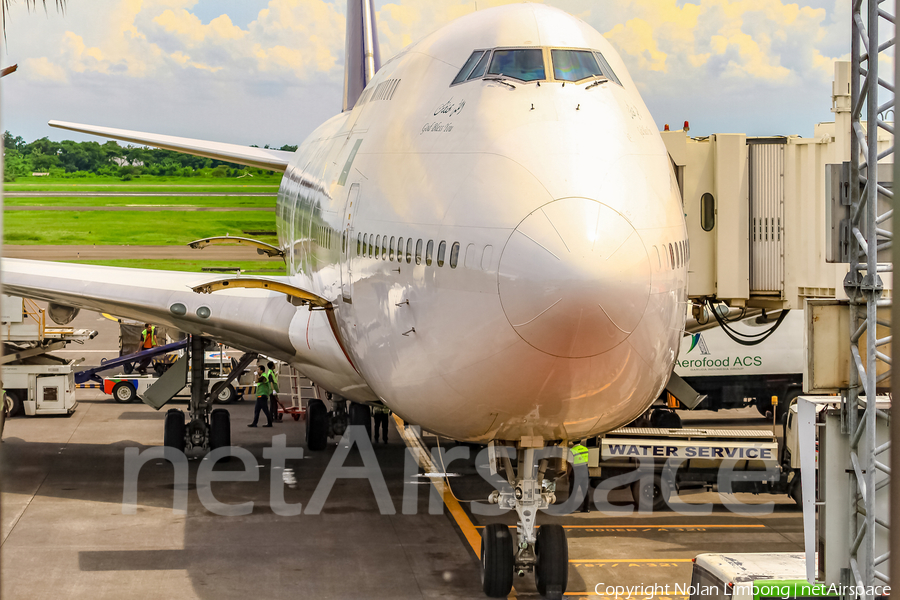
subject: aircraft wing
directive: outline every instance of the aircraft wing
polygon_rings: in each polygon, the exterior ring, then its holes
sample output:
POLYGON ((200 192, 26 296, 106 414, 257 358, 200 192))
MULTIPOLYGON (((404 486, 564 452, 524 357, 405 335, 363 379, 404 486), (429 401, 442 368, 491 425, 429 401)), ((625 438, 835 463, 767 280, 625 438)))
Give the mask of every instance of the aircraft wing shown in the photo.
MULTIPOLYGON (((292 320, 305 311, 299 311, 279 289, 292 289, 287 277, 247 278, 225 278, 210 274, 98 266, 4 258, 1 263, 3 293, 11 294, 173 327, 188 333, 200 334, 246 351, 255 351, 284 360, 294 357, 295 351, 288 334, 292 320), (223 289, 212 294, 198 293, 193 290, 202 286, 208 289, 223 289), (251 289, 235 287, 244 283, 256 285, 251 289)), ((312 294, 293 288, 295 296, 304 296, 304 301, 321 306, 327 305, 327 301, 312 294)))
POLYGON ((164 135, 73 123, 51 120, 49 126, 158 148, 270 170, 284 172, 294 152, 245 146, 164 135))

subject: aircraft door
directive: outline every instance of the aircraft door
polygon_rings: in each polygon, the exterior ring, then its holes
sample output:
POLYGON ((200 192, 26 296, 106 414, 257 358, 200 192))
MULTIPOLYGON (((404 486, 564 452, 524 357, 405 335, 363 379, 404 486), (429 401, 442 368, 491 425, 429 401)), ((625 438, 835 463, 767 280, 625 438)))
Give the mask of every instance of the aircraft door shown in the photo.
POLYGON ((350 302, 352 297, 351 276, 352 278, 351 262, 351 258, 354 254, 356 246, 356 241, 353 232, 352 224, 355 216, 358 211, 359 201, 359 184, 355 183, 350 186, 345 206, 343 224, 341 254, 341 283, 342 295, 345 302, 350 302))

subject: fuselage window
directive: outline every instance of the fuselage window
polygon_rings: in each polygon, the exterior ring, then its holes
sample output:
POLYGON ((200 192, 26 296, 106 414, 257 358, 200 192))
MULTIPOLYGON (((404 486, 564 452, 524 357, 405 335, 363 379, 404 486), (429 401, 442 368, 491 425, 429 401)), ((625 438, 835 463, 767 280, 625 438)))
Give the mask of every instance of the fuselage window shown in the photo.
POLYGON ((425 261, 427 266, 431 266, 432 262, 433 252, 434 248, 434 244, 433 240, 429 240, 427 244, 426 251, 425 261))
POLYGON ((593 53, 586 50, 570 50, 552 49, 551 53, 554 75, 555 79, 564 81, 575 82, 602 74, 593 53))
POLYGON ((387 260, 388 244, 388 238, 386 235, 382 237, 382 239, 381 256, 382 260, 387 260))
POLYGON ((403 262, 403 258, 404 238, 399 236, 397 244, 397 262, 403 262))
POLYGON ((661 261, 659 249, 655 244, 653 247, 656 255, 657 261, 657 270, 661 270, 661 261))
POLYGON ((345 230, 342 235, 342 253, 346 253, 347 249, 347 233, 345 230))
POLYGON ((600 52, 594 52, 594 55, 599 65, 601 72, 601 74, 611 80, 617 84, 621 86, 621 82, 615 74, 609 65, 609 64, 600 52))
POLYGON ((482 255, 481 264, 481 268, 485 271, 489 269, 492 257, 492 245, 486 245, 483 251, 482 255))
POLYGON ((407 264, 410 264, 412 260, 412 246, 413 242, 412 238, 408 238, 406 245, 406 260, 407 264))
POLYGON ((362 247, 362 235, 360 232, 358 235, 357 244, 356 254, 358 257, 361 253, 362 247))
POLYGON ((446 247, 446 241, 441 241, 439 245, 438 253, 437 258, 437 266, 442 267, 445 261, 446 247))
POLYGON ((395 250, 395 238, 393 235, 390 239, 389 248, 389 260, 392 261, 394 260, 395 250))
POLYGON ((377 237, 376 235, 375 247, 374 256, 376 259, 379 258, 379 253, 381 242, 381 237, 379 234, 377 237))
POLYGON ((417 265, 421 264, 422 260, 423 240, 419 238, 416 243, 415 256, 415 262, 417 265))
POLYGON ((674 269, 676 265, 675 260, 675 256, 673 247, 671 243, 669 243, 668 246, 672 268, 674 269))
POLYGON ((465 81, 472 72, 479 61, 485 53, 485 51, 475 51, 470 56, 456 77, 451 84, 452 85, 465 81))
POLYGON ((467 78, 467 80, 470 80, 482 77, 484 75, 488 60, 490 56, 490 52, 485 52, 484 56, 480 59, 475 67, 467 78))
POLYGON ((525 81, 544 80, 545 74, 542 49, 501 49, 494 51, 488 74, 509 77, 525 81))
POLYGON ((450 260, 450 267, 455 269, 457 267, 459 254, 460 246, 459 242, 454 242, 451 247, 450 260))

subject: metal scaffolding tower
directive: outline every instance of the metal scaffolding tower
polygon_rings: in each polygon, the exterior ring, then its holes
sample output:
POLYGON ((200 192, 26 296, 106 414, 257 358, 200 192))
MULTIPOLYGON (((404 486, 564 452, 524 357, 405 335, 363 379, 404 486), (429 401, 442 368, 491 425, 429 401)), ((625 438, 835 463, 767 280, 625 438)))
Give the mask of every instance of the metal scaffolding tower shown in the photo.
MULTIPOLYGON (((893 143, 878 153, 878 131, 883 130, 893 135, 894 86, 889 71, 884 78, 879 70, 879 60, 889 49, 893 55, 895 16, 882 8, 886 0, 854 0, 852 9, 851 52, 851 102, 850 269, 843 285, 850 301, 851 366, 848 392, 844 395, 843 414, 849 440, 851 472, 850 476, 849 537, 851 541, 848 570, 843 571, 846 584, 869 586, 889 584, 889 576, 883 568, 891 552, 876 555, 876 540, 889 526, 889 516, 876 511, 876 493, 890 484, 890 468, 885 458, 890 451, 890 440, 876 446, 876 419, 891 420, 888 414, 875 406, 876 392, 890 376, 891 358, 883 351, 891 342, 890 321, 878 318, 878 307, 891 307, 891 298, 882 298, 884 287, 880 273, 892 272, 892 232, 888 229, 892 214, 893 194, 885 183, 890 166, 884 160, 893 154, 893 143), (888 334, 878 339, 879 327, 888 334)), ((871 595, 862 594, 861 598, 872 599, 871 595)))

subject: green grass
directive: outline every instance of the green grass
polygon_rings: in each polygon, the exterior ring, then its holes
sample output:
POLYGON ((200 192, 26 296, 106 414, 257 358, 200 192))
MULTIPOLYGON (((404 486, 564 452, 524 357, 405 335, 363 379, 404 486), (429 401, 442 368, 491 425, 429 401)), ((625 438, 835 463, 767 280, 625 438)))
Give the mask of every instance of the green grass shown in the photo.
POLYGON ((4 206, 173 206, 196 207, 248 207, 275 208, 275 197, 247 196, 212 197, 168 196, 145 196, 111 197, 104 196, 91 198, 79 197, 40 197, 4 198, 4 206))
POLYGON ((274 175, 257 175, 253 177, 231 178, 197 177, 190 178, 182 177, 164 177, 142 176, 129 181, 123 181, 119 177, 101 176, 78 178, 50 177, 20 177, 14 182, 4 183, 4 191, 39 191, 43 190, 62 191, 113 191, 117 189, 125 191, 194 191, 198 192, 209 191, 223 191, 227 189, 250 191, 277 191, 282 178, 281 174, 274 175))
MULTIPOLYGON (((265 276, 279 276, 285 274, 284 262, 279 259, 275 259, 251 261, 219 261, 215 260, 203 261, 196 261, 173 259, 150 260, 140 259, 123 259, 119 260, 95 261, 63 261, 71 263, 131 268, 199 272, 205 267, 210 268, 228 268, 235 267, 241 269, 242 273, 259 273, 265 276), (270 271, 278 268, 278 272, 270 271)), ((210 277, 228 274, 211 272, 210 277)))
MULTIPOLYGON (((117 212, 23 211, 9 211, 4 214, 4 242, 8 244, 44 245, 181 245, 196 239, 218 235, 243 236, 242 229, 272 231, 276 229, 274 212, 250 211, 235 213, 224 212, 128 211, 117 212)), ((275 238, 261 238, 265 242, 276 243, 275 238)))

